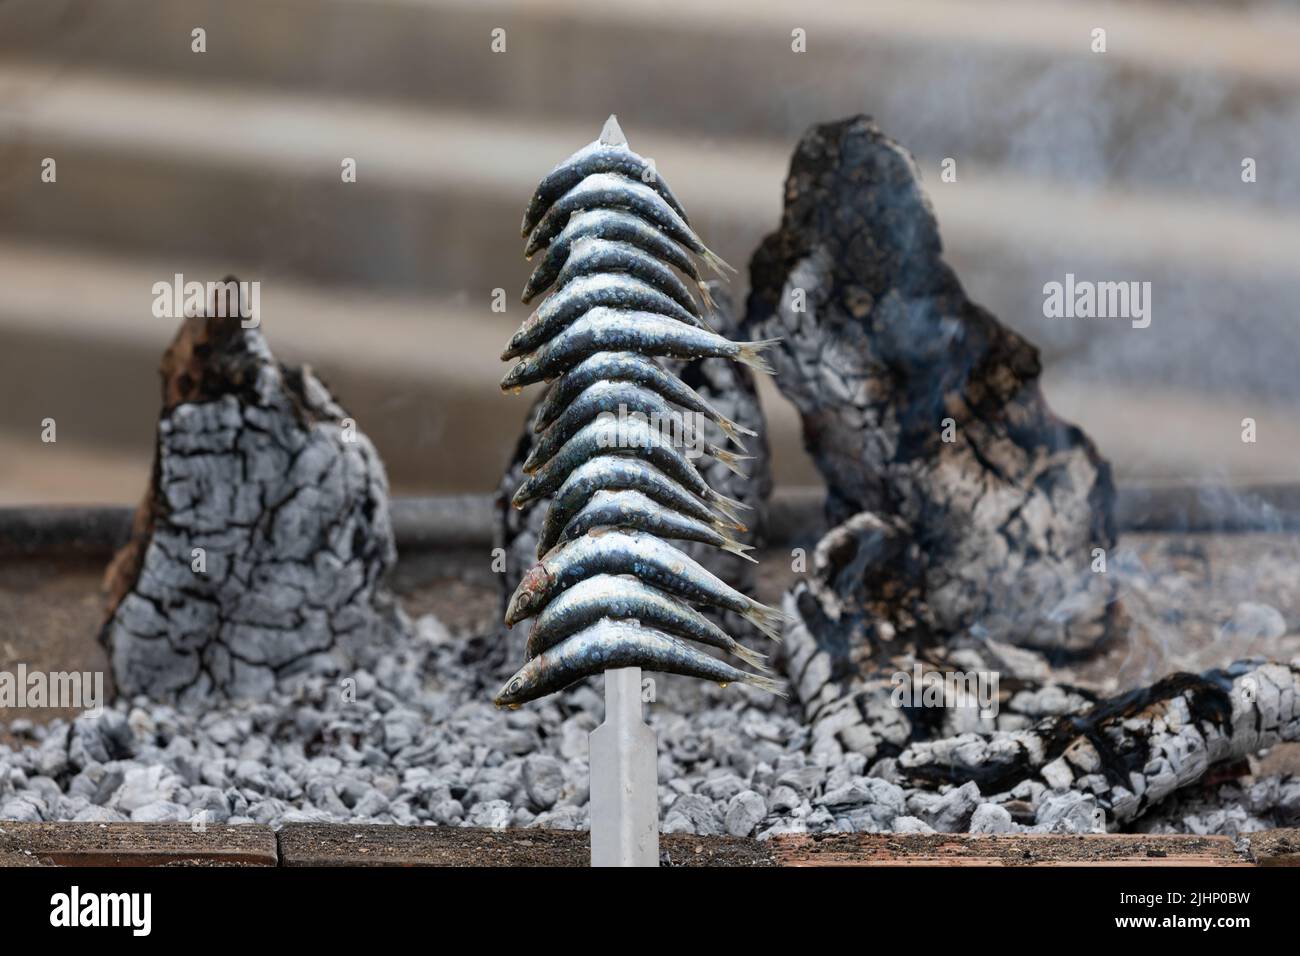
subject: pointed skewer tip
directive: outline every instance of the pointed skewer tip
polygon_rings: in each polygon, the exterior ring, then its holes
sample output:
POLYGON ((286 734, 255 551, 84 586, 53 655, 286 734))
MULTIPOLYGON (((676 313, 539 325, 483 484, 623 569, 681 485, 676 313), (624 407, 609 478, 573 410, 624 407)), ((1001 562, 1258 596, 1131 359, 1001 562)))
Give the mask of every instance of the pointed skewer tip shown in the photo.
POLYGON ((599 141, 602 145, 615 146, 627 146, 627 140, 619 124, 615 114, 611 114, 605 123, 600 134, 599 141))

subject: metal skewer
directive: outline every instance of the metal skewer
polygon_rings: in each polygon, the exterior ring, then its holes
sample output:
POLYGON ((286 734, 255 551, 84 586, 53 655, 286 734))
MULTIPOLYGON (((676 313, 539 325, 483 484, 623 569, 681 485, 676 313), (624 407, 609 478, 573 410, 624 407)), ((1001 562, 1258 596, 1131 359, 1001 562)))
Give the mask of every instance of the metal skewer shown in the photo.
MULTIPOLYGON (((591 866, 659 866, 659 833, 657 783, 657 737, 645 723, 642 712, 640 667, 609 669, 604 675, 606 709, 604 722, 591 733, 589 742, 591 866)), ((626 139, 614 115, 609 116, 599 140, 606 145, 627 145, 626 139)))
POLYGON ((659 863, 659 831, 657 785, 657 736, 643 720, 641 694, 641 670, 638 666, 605 670, 605 721, 591 733, 589 738, 591 863, 592 867, 621 866, 656 867, 659 863))

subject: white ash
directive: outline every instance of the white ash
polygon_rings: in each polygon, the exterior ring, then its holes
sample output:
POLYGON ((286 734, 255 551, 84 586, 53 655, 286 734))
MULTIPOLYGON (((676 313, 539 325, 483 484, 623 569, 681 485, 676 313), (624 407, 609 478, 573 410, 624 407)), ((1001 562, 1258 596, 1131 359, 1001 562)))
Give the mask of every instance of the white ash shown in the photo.
MULTIPOLYGON (((15 720, 8 729, 23 745, 0 748, 0 820, 165 821, 281 824, 294 821, 586 828, 588 795, 587 735, 604 713, 598 681, 516 711, 497 711, 489 701, 495 675, 478 678, 463 658, 467 642, 450 636, 433 617, 425 617, 406 648, 378 653, 373 668, 344 675, 356 688, 323 676, 307 677, 295 691, 274 691, 255 704, 216 703, 211 709, 193 710, 143 700, 121 701, 99 717, 40 725, 15 720)), ((659 737, 660 813, 665 831, 741 835, 830 832, 1068 832, 1092 829, 1094 802, 1091 795, 1028 780, 1009 793, 982 793, 976 783, 922 790, 891 781, 895 763, 829 747, 810 752, 810 735, 795 707, 760 692, 653 675, 657 697, 647 714, 659 737)), ((1300 780, 1274 776, 1187 793, 1148 813, 1138 825, 1150 832, 1236 833, 1295 823, 1300 816, 1300 780)))
POLYGON ((156 454, 149 491, 137 512, 132 538, 110 565, 110 612, 102 632, 119 692, 200 702, 213 695, 253 699, 304 673, 330 673, 400 633, 392 602, 379 582, 396 561, 385 473, 377 452, 310 369, 290 369, 276 362, 261 332, 219 317, 186 319, 162 362, 164 400, 157 431, 156 454))

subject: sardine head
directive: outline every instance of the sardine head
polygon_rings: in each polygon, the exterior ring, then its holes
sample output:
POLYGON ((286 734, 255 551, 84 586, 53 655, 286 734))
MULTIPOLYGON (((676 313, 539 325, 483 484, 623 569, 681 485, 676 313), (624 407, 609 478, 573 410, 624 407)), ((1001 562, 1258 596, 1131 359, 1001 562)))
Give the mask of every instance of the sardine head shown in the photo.
POLYGON ((518 392, 521 388, 520 382, 526 376, 529 371, 529 367, 527 362, 520 362, 513 367, 506 375, 503 379, 500 386, 503 391, 511 391, 518 392))
POLYGON ((512 503, 515 508, 520 509, 533 498, 533 488, 536 486, 537 482, 533 480, 531 474, 520 484, 512 498, 512 503))
POLYGON ((531 692, 536 685, 539 674, 538 659, 534 658, 509 679, 494 698, 494 702, 497 707, 505 706, 514 709, 531 698, 531 692))
POLYGON ((505 616, 505 623, 511 626, 535 614, 545 602, 550 591, 551 577, 544 564, 537 564, 525 574, 510 601, 505 616))
POLYGON ((538 468, 540 464, 538 451, 540 446, 535 445, 527 457, 522 467, 523 472, 527 475, 532 475, 538 468))

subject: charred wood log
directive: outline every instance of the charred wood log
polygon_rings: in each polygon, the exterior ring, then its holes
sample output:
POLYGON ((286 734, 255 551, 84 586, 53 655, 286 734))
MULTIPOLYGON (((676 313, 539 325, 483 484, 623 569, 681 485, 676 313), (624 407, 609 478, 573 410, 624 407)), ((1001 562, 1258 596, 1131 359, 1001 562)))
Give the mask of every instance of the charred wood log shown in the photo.
MULTIPOLYGON (((809 750, 838 760, 845 753, 862 753, 870 764, 899 755, 913 741, 942 739, 968 732, 1024 729, 1046 716, 1073 714, 1086 710, 1097 699, 1089 690, 1055 682, 1041 657, 1014 645, 972 641, 956 642, 952 648, 903 648, 877 652, 853 664, 837 665, 838 657, 820 644, 799 609, 809 599, 807 583, 801 583, 787 596, 784 609, 794 620, 786 630, 782 665, 810 729, 809 750)), ((841 635, 832 622, 827 624, 833 636, 841 635)))
MULTIPOLYGON (((782 227, 764 241, 751 261, 751 291, 742 335, 784 340, 773 352, 777 384, 801 412, 805 443, 826 481, 831 525, 867 511, 881 524, 866 540, 910 556, 906 569, 894 569, 865 547, 857 552, 862 578, 836 593, 839 607, 824 607, 826 618, 879 621, 896 633, 941 641, 973 628, 1000 640, 1064 655, 1090 653, 1106 638, 1118 620, 1107 575, 1092 573, 1094 549, 1112 547, 1114 490, 1110 470, 1084 432, 1053 415, 1040 392, 1038 350, 969 299, 944 259, 938 228, 911 157, 865 116, 814 127, 801 141, 791 164, 782 227)), ((847 633, 836 639, 847 647, 855 640, 847 633)))
MULTIPOLYGON (((785 670, 811 729, 809 749, 835 759, 847 751, 864 754, 875 773, 921 789, 973 782, 990 802, 1004 803, 1019 822, 1032 824, 1070 803, 1078 825, 1088 829, 1129 823, 1176 791, 1213 778, 1247 756, 1281 742, 1300 739, 1300 661, 1291 665, 1246 661, 1200 675, 1177 673, 1146 687, 1103 701, 1085 689, 1055 682, 1047 661, 1039 653, 992 640, 960 636, 941 649, 888 639, 867 615, 856 621, 830 620, 822 614, 815 589, 827 589, 825 564, 815 582, 801 582, 787 597, 785 609, 795 619, 785 634, 785 670), (848 634, 847 650, 836 644, 848 634)), ((874 527, 884 554, 890 554, 889 527, 874 527)), ((845 525, 875 526, 877 518, 861 514, 845 525)), ((834 542, 814 558, 825 563, 834 542)))
POLYGON ((812 748, 863 753, 870 759, 895 755, 910 741, 950 735, 976 729, 1019 728, 1047 714, 1076 712, 1094 699, 1084 690, 1054 684, 1046 656, 974 629, 948 635, 939 630, 925 597, 926 556, 904 520, 862 512, 828 532, 813 551, 811 573, 787 595, 784 608, 791 623, 786 629, 782 660, 795 699, 801 704, 812 732, 812 748), (910 690, 917 667, 923 675, 957 673, 997 677, 996 720, 973 717, 974 711, 947 701, 936 707, 899 706, 895 690, 910 690))
POLYGON ((403 619, 381 582, 396 556, 389 515, 387 482, 380 456, 309 368, 292 369, 276 363, 260 331, 243 327, 237 310, 210 310, 215 317, 187 317, 161 362, 162 402, 151 485, 136 513, 131 538, 107 570, 108 611, 102 633, 118 691, 157 698, 256 697, 298 674, 343 669, 401 631, 403 619))
POLYGON ((1300 665, 1242 660, 1225 669, 1198 674, 1176 673, 1146 688, 1095 704, 1078 714, 1048 718, 1022 731, 964 735, 909 745, 898 757, 894 769, 903 779, 919 785, 972 780, 986 793, 1001 793, 1004 802, 1033 782, 1053 791, 1091 794, 1108 822, 1127 823, 1176 790, 1203 778, 1213 767, 1227 764, 1281 742, 1300 739, 1300 665))

